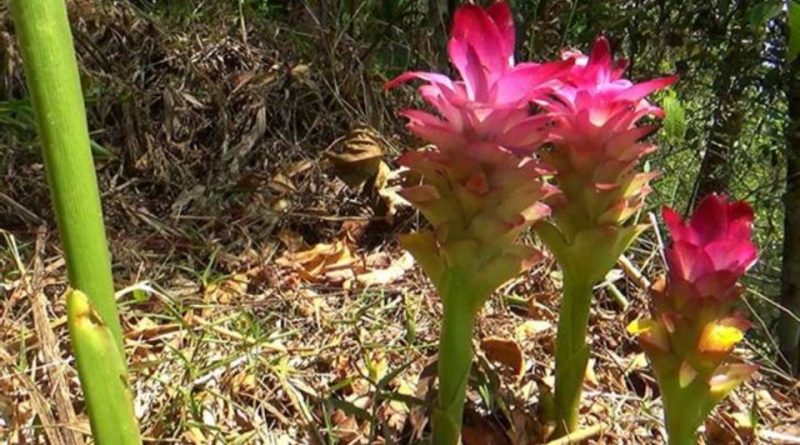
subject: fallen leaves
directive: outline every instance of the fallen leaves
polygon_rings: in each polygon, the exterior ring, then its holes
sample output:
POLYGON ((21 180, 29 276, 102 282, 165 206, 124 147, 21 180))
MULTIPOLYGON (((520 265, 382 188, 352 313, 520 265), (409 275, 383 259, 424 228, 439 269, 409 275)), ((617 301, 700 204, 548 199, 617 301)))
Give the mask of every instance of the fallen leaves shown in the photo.
POLYGON ((295 252, 288 252, 276 261, 278 265, 289 268, 296 272, 303 281, 314 282, 320 282, 324 281, 338 283, 352 277, 352 273, 355 260, 352 251, 352 247, 343 241, 336 241, 332 243, 319 243, 308 249, 295 252))
POLYGON ((385 285, 397 281, 403 277, 406 272, 414 266, 414 261, 413 256, 406 251, 403 255, 394 261, 386 268, 372 270, 356 276, 356 280, 361 284, 365 286, 378 285, 385 285))
POLYGON ((391 187, 390 182, 398 176, 383 159, 385 151, 381 142, 381 137, 374 129, 361 125, 352 128, 340 144, 334 144, 334 148, 325 152, 324 155, 331 164, 336 175, 351 188, 361 188, 363 192, 372 196, 376 213, 386 216, 390 222, 396 211, 397 207, 405 202, 397 193, 398 187, 391 187))
POLYGON ((414 266, 413 257, 407 252, 396 258, 392 258, 381 252, 375 252, 369 255, 363 256, 356 253, 354 245, 348 240, 346 235, 341 239, 328 243, 318 243, 308 248, 300 238, 291 232, 283 231, 279 237, 288 248, 284 255, 276 260, 277 265, 293 272, 297 280, 310 283, 322 283, 342 286, 346 290, 356 285, 367 287, 375 285, 387 285, 402 279, 406 272, 414 266))
POLYGON ((481 341, 481 348, 489 360, 503 365, 509 367, 517 378, 520 378, 525 369, 525 356, 523 351, 518 342, 512 339, 508 339, 497 337, 490 337, 481 341))
POLYGON ((390 170, 387 164, 383 161, 384 151, 378 140, 380 136, 371 128, 364 126, 355 126, 347 135, 342 144, 341 152, 326 151, 324 155, 332 163, 335 174, 350 187, 356 188, 362 186, 368 181, 374 179, 377 187, 385 184, 379 184, 385 181, 386 175, 390 170))

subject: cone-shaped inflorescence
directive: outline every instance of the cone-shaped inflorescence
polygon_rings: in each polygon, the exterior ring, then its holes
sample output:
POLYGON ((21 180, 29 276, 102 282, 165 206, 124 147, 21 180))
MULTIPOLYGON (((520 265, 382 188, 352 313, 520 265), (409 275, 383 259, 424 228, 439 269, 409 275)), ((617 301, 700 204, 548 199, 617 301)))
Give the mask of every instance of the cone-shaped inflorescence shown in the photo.
POLYGON ((741 314, 733 312, 733 306, 743 290, 737 281, 756 261, 757 251, 751 240, 751 227, 754 215, 750 206, 743 202, 730 203, 723 197, 712 195, 703 200, 688 223, 684 223, 675 211, 666 207, 662 214, 674 241, 666 254, 668 273, 666 279, 659 280, 653 287, 653 319, 633 322, 628 330, 636 334, 653 367, 660 386, 670 445, 692 445, 696 443, 696 431, 715 405, 755 370, 754 366, 737 362, 732 356, 732 349, 742 338, 750 325, 741 314))
POLYGON ((401 237, 401 242, 414 256, 437 288, 444 306, 439 355, 439 397, 433 420, 433 444, 455 445, 459 439, 466 386, 472 361, 471 338, 474 319, 482 304, 498 286, 517 275, 539 258, 539 251, 517 242, 518 234, 551 211, 539 201, 546 198, 555 190, 541 180, 542 168, 534 161, 519 155, 531 153, 544 142, 550 121, 548 116, 530 114, 531 102, 551 91, 572 64, 572 60, 548 64, 514 63, 513 56, 515 34, 510 10, 506 2, 499 2, 486 9, 467 4, 456 11, 447 52, 461 77, 456 81, 438 73, 406 72, 386 86, 391 87, 412 79, 428 81, 418 90, 426 102, 438 111, 438 116, 419 110, 404 111, 410 130, 433 145, 429 148, 405 153, 398 162, 409 169, 411 181, 401 194, 420 210, 432 228, 401 237))
POLYGON ((667 77, 637 84, 623 78, 626 62, 613 60, 607 39, 599 37, 589 57, 573 50, 565 52, 564 59, 572 63, 569 73, 554 93, 544 96, 537 101, 556 122, 550 131, 551 149, 541 152, 541 157, 555 172, 555 184, 562 192, 553 202, 553 221, 537 224, 537 232, 556 257, 563 271, 564 295, 559 323, 556 351, 556 377, 555 398, 558 434, 564 434, 576 428, 581 389, 589 353, 585 338, 593 285, 602 279, 622 253, 645 226, 626 223, 641 207, 650 190, 648 184, 655 174, 637 172, 637 166, 641 158, 655 149, 653 145, 641 140, 655 130, 656 126, 638 124, 645 116, 662 117, 662 111, 644 99, 647 95, 674 82, 676 77, 667 77))

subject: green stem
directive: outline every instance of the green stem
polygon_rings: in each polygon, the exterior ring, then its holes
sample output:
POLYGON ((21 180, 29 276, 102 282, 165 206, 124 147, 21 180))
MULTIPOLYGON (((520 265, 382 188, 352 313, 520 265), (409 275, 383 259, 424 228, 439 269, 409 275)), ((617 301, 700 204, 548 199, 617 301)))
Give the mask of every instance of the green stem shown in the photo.
POLYGON ((442 295, 444 311, 439 345, 438 370, 439 391, 437 406, 434 411, 433 422, 433 445, 455 445, 459 444, 466 392, 472 361, 472 339, 475 316, 474 306, 462 280, 454 278, 449 281, 447 295, 442 295))
POLYGON ((556 437, 560 437, 576 430, 578 423, 578 412, 585 373, 589 355, 589 350, 586 341, 586 334, 592 295, 592 285, 582 278, 564 271, 564 289, 559 321, 556 343, 555 385, 556 437))
POLYGON ((84 391, 92 429, 96 443, 100 445, 137 445, 141 444, 134 412, 125 361, 110 331, 100 316, 92 307, 87 296, 78 290, 68 292, 67 299, 68 325, 79 374, 84 391))
POLYGON ((673 420, 671 422, 668 415, 666 427, 668 436, 668 445, 697 445, 697 429, 698 425, 690 425, 685 422, 673 420))
POLYGON ((697 445, 697 431, 710 410, 705 402, 707 398, 707 389, 699 379, 686 387, 681 388, 678 381, 678 371, 668 373, 657 373, 662 396, 662 400, 665 418, 665 424, 669 445, 697 445))
POLYGON ((11 0, 10 4, 25 70, 25 74, 42 145, 44 162, 71 284, 91 297, 92 303, 106 322, 120 348, 123 344, 115 301, 110 262, 94 165, 90 150, 90 143, 79 74, 64 0, 11 0))
POLYGON ((64 0, 11 0, 10 4, 32 104, 42 145, 43 156, 71 286, 81 292, 72 292, 68 297, 68 318, 70 334, 95 442, 99 445, 136 445, 141 443, 127 383, 127 375, 121 329, 116 306, 110 260, 90 143, 80 80, 66 8, 64 0))

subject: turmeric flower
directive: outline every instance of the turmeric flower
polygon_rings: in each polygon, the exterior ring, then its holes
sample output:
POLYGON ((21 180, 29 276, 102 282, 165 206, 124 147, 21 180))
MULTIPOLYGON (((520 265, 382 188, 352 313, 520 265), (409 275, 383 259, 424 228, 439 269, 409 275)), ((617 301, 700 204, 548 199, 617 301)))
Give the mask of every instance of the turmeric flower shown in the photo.
POLYGON ((711 194, 701 202, 692 218, 685 223, 673 209, 664 208, 663 215, 674 241, 666 253, 669 271, 666 280, 660 280, 652 289, 654 300, 653 319, 635 321, 628 329, 635 334, 651 362, 661 389, 670 444, 688 445, 696 442, 696 430, 717 403, 756 370, 755 366, 739 363, 731 356, 734 346, 743 339, 749 323, 740 313, 731 313, 731 307, 743 289, 736 282, 756 262, 757 250, 751 239, 753 209, 743 201, 730 203, 723 197, 711 194))
POLYGON ((549 135, 557 148, 545 158, 557 170, 557 180, 565 195, 565 206, 570 207, 561 213, 571 221, 565 221, 567 226, 579 226, 622 223, 640 208, 649 190, 648 183, 655 175, 651 173, 634 173, 634 168, 641 158, 654 150, 655 146, 641 140, 658 128, 654 125, 636 125, 646 116, 663 117, 663 111, 644 98, 651 93, 668 86, 677 80, 676 76, 665 77, 636 84, 622 77, 628 63, 624 60, 615 61, 612 57, 607 39, 601 36, 596 41, 589 57, 573 50, 563 52, 563 58, 573 64, 563 83, 553 93, 537 101, 555 118, 556 124, 549 135))
POLYGON ((451 61, 460 75, 457 81, 437 73, 407 72, 387 84, 389 88, 414 78, 428 82, 418 89, 422 98, 438 112, 438 116, 421 110, 406 110, 402 114, 410 120, 407 128, 434 146, 405 153, 397 162, 410 170, 408 185, 400 193, 421 212, 432 227, 399 237, 401 244, 410 251, 436 287, 443 304, 443 313, 438 356, 439 386, 438 399, 433 415, 433 444, 456 445, 459 441, 465 395, 472 359, 471 339, 475 318, 492 292, 540 259, 540 251, 518 242, 519 235, 550 212, 550 207, 540 202, 554 193, 554 189, 542 179, 543 167, 535 160, 522 156, 539 147, 546 139, 552 118, 546 114, 531 114, 531 101, 552 92, 572 65, 572 61, 562 61, 550 64, 514 63, 514 26, 508 3, 498 2, 487 9, 465 4, 456 11, 448 50, 451 61))
POLYGON ((420 137, 436 145, 442 150, 468 150, 485 146, 473 146, 471 142, 490 141, 510 151, 531 151, 542 144, 546 135, 546 126, 550 119, 546 114, 530 115, 529 104, 532 100, 552 91, 572 64, 571 60, 546 64, 528 63, 514 64, 515 35, 513 19, 507 2, 497 2, 487 9, 474 5, 464 5, 456 11, 448 50, 449 58, 460 75, 460 80, 454 80, 443 74, 413 71, 404 73, 387 84, 386 89, 413 79, 429 82, 418 89, 421 97, 438 112, 439 116, 420 110, 406 110, 401 113, 409 119, 408 128, 420 137))
POLYGON ((623 77, 627 62, 613 59, 608 42, 603 36, 596 40, 590 56, 571 50, 563 53, 563 59, 571 64, 568 72, 552 92, 535 100, 553 119, 547 138, 553 144, 548 150, 540 151, 541 160, 555 170, 554 181, 561 192, 552 203, 554 221, 536 224, 536 231, 557 258, 564 275, 564 295, 559 323, 556 352, 555 405, 557 416, 557 434, 563 435, 575 429, 585 368, 589 357, 589 349, 585 339, 593 287, 612 267, 622 253, 646 226, 625 224, 642 206, 650 190, 649 182, 656 174, 635 171, 640 159, 654 150, 656 146, 642 140, 656 129, 656 125, 639 125, 645 116, 663 117, 663 112, 645 99, 647 95, 674 82, 677 77, 671 76, 636 84, 623 77))

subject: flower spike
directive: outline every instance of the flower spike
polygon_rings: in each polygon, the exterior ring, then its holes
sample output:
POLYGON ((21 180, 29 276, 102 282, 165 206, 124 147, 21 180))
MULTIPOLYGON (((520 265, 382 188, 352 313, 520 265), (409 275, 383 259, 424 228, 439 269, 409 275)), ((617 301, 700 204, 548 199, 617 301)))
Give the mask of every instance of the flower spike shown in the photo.
POLYGON ((495 2, 488 10, 475 5, 465 5, 456 10, 451 36, 447 47, 450 60, 460 75, 460 79, 454 80, 442 74, 412 71, 402 74, 384 86, 389 89, 415 79, 428 82, 417 90, 423 98, 440 116, 417 110, 405 111, 404 115, 409 118, 408 128, 419 137, 437 145, 441 151, 453 150, 470 153, 472 142, 484 141, 495 143, 494 149, 521 152, 531 152, 543 144, 547 134, 547 127, 551 120, 548 116, 531 116, 528 109, 530 102, 552 92, 562 77, 566 76, 574 62, 570 60, 542 64, 532 63, 515 64, 513 55, 515 39, 513 20, 508 3, 495 2))
POLYGON ((387 83, 386 89, 414 79, 427 82, 417 89, 420 95, 436 114, 420 110, 404 110, 408 130, 434 146, 427 149, 407 152, 397 160, 412 173, 401 195, 419 210, 432 227, 400 237, 401 244, 412 253, 437 289, 443 304, 443 316, 439 347, 439 386, 438 401, 433 414, 433 444, 456 445, 459 441, 466 388, 472 361, 471 338, 474 321, 483 304, 497 288, 541 259, 540 251, 517 242, 521 233, 550 214, 550 208, 541 202, 555 195, 556 189, 541 178, 547 169, 528 155, 547 140, 554 119, 547 113, 531 114, 531 102, 552 92, 565 78, 574 62, 570 60, 544 64, 526 63, 516 64, 514 60, 514 23, 508 3, 501 1, 486 9, 473 5, 464 5, 455 12, 451 36, 447 47, 450 59, 459 75, 456 80, 438 73, 408 72, 387 83))
POLYGON ((668 274, 652 292, 654 300, 653 319, 634 322, 628 331, 638 336, 640 344, 650 359, 661 390, 670 445, 693 445, 696 441, 696 431, 715 405, 756 370, 754 366, 735 362, 732 352, 751 324, 740 313, 731 313, 731 307, 742 291, 737 282, 757 259, 757 250, 751 239, 754 214, 752 208, 744 202, 730 202, 720 195, 711 195, 702 200, 691 219, 685 221, 671 208, 663 209, 663 217, 672 236, 672 244, 666 252, 668 274), (653 332, 659 332, 659 342, 653 342, 653 332))
MULTIPOLYGON (((557 338, 555 401, 557 416, 557 434, 563 435, 577 428, 577 414, 584 374, 589 354, 585 336, 593 285, 604 278, 622 253, 646 226, 627 223, 642 207, 650 189, 649 183, 658 174, 635 171, 642 157, 655 150, 655 146, 642 140, 658 128, 652 125, 639 125, 644 116, 663 117, 663 112, 645 99, 646 95, 674 83, 677 77, 672 76, 636 84, 623 77, 627 62, 613 59, 608 40, 600 36, 596 41, 589 56, 574 50, 565 51, 561 57, 571 65, 567 74, 551 93, 534 99, 553 119, 546 138, 553 144, 551 149, 539 153, 542 160, 555 170, 554 179, 562 194, 552 202, 554 221, 538 223, 536 232, 555 255, 564 273, 564 294, 557 338)), ((653 331, 653 341, 658 342, 661 338, 653 331)))

